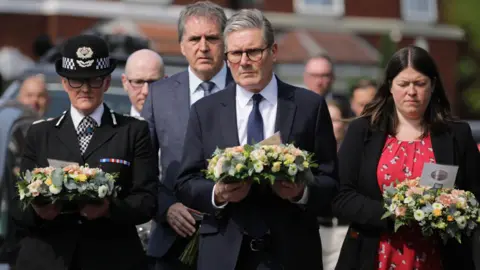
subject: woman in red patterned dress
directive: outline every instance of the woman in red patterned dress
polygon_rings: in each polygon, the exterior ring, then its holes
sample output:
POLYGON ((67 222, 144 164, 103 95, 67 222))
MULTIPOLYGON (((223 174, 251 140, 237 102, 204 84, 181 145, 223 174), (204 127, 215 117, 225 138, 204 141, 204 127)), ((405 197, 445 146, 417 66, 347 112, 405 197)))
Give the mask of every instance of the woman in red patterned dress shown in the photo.
POLYGON ((385 212, 382 200, 383 187, 399 181, 420 177, 425 163, 436 163, 459 166, 456 181, 457 188, 471 191, 478 197, 480 193, 479 183, 480 179, 479 153, 468 124, 453 120, 447 98, 435 64, 429 53, 418 47, 410 46, 400 50, 392 57, 385 70, 385 80, 380 87, 373 101, 365 107, 361 117, 351 122, 339 152, 339 170, 341 185, 340 191, 334 202, 333 208, 336 215, 350 221, 351 225, 345 239, 336 269, 341 270, 363 269, 398 270, 465 270, 474 269, 471 240, 466 238, 459 244, 453 240, 445 245, 435 237, 423 237, 419 227, 403 227, 394 234, 393 229, 393 219, 380 219, 385 212))

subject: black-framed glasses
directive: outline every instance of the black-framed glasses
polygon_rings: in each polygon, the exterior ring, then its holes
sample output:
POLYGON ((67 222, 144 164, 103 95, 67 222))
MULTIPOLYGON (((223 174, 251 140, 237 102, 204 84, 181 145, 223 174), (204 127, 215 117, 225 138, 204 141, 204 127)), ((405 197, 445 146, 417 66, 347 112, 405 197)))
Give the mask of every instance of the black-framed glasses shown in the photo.
POLYGON ((96 78, 82 79, 75 79, 67 78, 68 83, 70 87, 77 89, 82 87, 85 83, 91 88, 99 88, 103 85, 105 78, 106 77, 94 77, 96 78))
POLYGON ((149 84, 153 83, 159 79, 150 80, 134 79, 128 79, 128 82, 135 88, 140 88, 144 86, 145 84, 145 83, 149 84))
POLYGON ((243 51, 235 51, 225 52, 227 60, 231 63, 236 64, 240 62, 242 58, 244 53, 245 53, 250 60, 256 62, 260 61, 263 57, 263 52, 271 47, 269 46, 268 46, 264 48, 258 48, 250 49, 243 51))

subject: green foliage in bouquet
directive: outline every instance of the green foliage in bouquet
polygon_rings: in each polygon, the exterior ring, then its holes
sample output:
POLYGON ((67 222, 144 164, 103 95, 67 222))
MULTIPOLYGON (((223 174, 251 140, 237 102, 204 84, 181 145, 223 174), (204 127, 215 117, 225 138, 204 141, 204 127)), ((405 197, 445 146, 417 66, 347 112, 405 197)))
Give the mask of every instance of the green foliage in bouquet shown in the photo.
MULTIPOLYGON (((277 181, 290 181, 296 183, 303 183, 308 184, 314 181, 314 176, 311 169, 319 166, 313 160, 313 154, 296 148, 293 144, 267 145, 254 144, 252 145, 239 146, 223 149, 216 149, 208 161, 207 169, 203 171, 207 179, 217 182, 231 183, 252 180, 257 183, 265 181, 273 185, 277 181)), ((198 252, 199 235, 197 231, 179 258, 184 264, 191 265, 195 262, 198 252)))
POLYGON ((90 168, 87 166, 70 165, 63 168, 46 167, 44 168, 36 168, 30 172, 28 169, 17 183, 18 194, 24 210, 27 207, 32 203, 41 204, 54 203, 59 200, 64 201, 90 201, 101 200, 107 196, 111 196, 115 197, 121 188, 115 185, 115 179, 120 175, 117 173, 107 173, 98 168, 90 168))
POLYGON ((419 226, 423 235, 426 236, 439 235, 445 244, 450 239, 455 239, 461 244, 461 235, 471 236, 473 232, 480 222, 480 212, 479 205, 472 192, 455 189, 443 188, 432 188, 419 185, 419 178, 411 180, 406 180, 400 183, 397 180, 397 185, 385 187, 383 193, 385 213, 381 219, 393 217, 395 222, 394 228, 395 232, 401 227, 405 225, 410 226, 419 226))
POLYGON ((303 181, 307 183, 314 180, 311 168, 319 167, 313 160, 313 153, 309 153, 296 148, 293 144, 279 145, 257 145, 250 145, 240 146, 223 149, 216 149, 212 156, 208 161, 208 168, 204 171, 206 178, 216 182, 222 181, 227 182, 236 182, 250 179, 258 183, 262 181, 268 181, 272 184, 278 180, 285 180, 293 182, 298 182, 303 181))

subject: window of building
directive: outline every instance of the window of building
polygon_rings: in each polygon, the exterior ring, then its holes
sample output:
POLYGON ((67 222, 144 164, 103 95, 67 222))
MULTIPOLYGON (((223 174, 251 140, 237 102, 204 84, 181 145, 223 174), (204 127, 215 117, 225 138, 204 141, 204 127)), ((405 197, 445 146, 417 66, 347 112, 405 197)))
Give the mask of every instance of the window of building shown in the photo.
POLYGON ((436 22, 438 18, 438 11, 437 0, 402 0, 401 3, 402 16, 404 20, 408 21, 425 22, 429 23, 436 22))
POLYGON ((344 14, 345 8, 344 4, 344 0, 294 0, 294 7, 296 12, 304 14, 319 15, 337 16, 341 16, 344 14))

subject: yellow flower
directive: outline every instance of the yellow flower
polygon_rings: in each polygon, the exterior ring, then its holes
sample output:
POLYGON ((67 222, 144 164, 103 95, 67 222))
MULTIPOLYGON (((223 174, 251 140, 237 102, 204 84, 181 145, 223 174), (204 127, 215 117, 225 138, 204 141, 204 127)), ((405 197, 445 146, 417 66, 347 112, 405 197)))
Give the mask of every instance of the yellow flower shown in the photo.
POLYGON ((272 166, 272 172, 276 172, 280 171, 281 167, 281 162, 274 162, 272 166))
POLYGON ((50 177, 46 179, 48 180, 45 181, 45 183, 47 186, 51 186, 52 184, 52 180, 50 177))
POLYGON ((87 176, 84 174, 80 174, 76 176, 75 180, 80 182, 84 182, 87 181, 87 176))
POLYGON ((442 215, 442 213, 441 209, 434 209, 432 213, 435 217, 438 217, 442 215))
POLYGON ((447 217, 447 221, 452 222, 454 220, 453 216, 449 215, 447 217))
POLYGON ((422 199, 419 199, 419 204, 424 204, 426 202, 422 199))
POLYGON ((294 160, 295 162, 295 158, 294 156, 290 154, 286 154, 284 157, 285 161, 284 160, 284 164, 288 166, 288 165, 293 164, 294 160))
POLYGON ((245 166, 242 164, 237 164, 235 168, 237 172, 240 172, 245 166))

